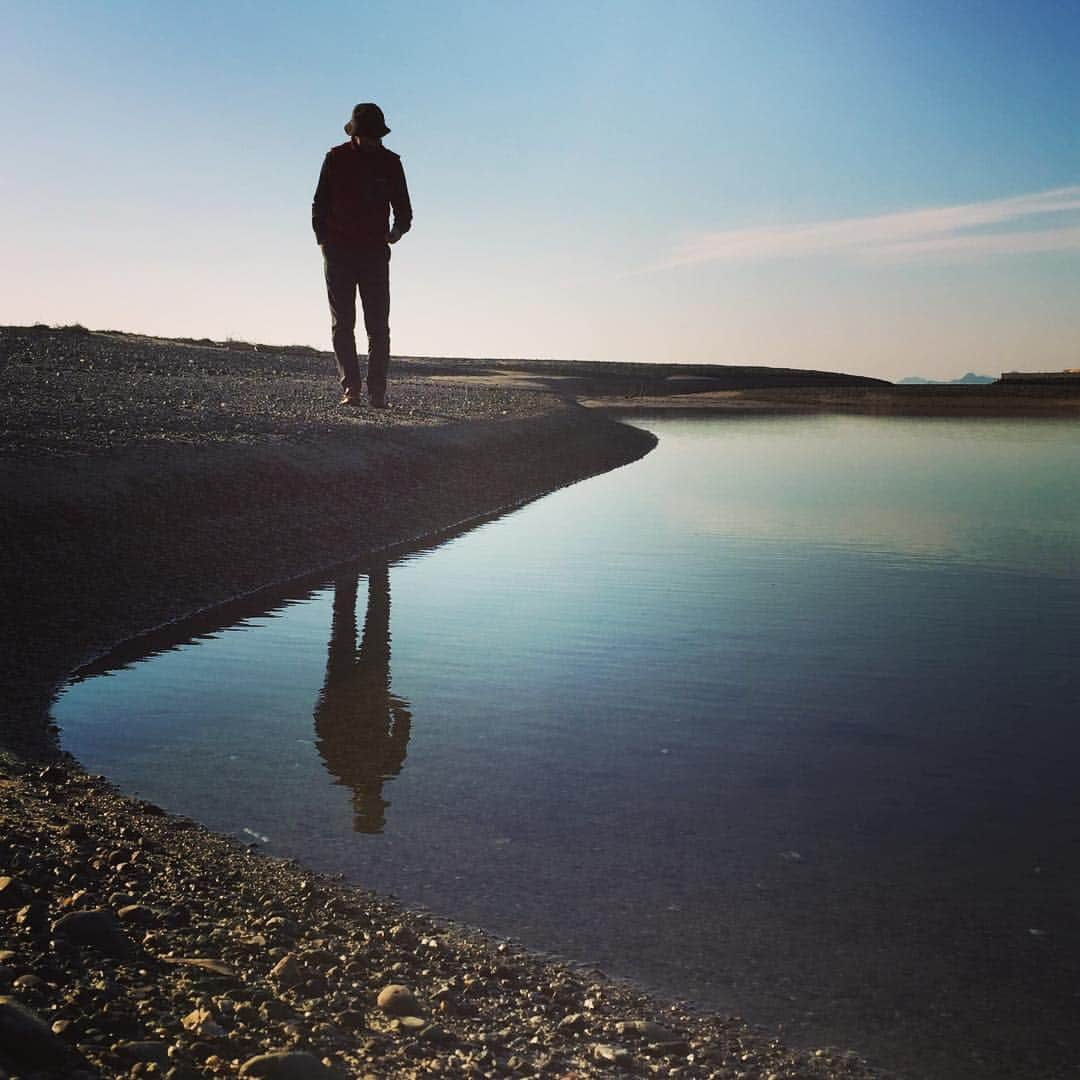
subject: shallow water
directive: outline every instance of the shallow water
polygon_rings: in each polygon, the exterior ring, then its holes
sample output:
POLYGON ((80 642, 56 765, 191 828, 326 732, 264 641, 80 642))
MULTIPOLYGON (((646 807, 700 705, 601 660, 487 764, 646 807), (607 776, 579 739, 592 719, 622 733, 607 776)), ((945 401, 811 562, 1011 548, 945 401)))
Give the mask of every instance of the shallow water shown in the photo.
POLYGON ((67 689, 53 709, 66 749, 131 792, 349 879, 765 1025, 783 1025, 790 1041, 853 1046, 916 1078, 1063 1076, 1080 1055, 1074 1020, 1080 985, 1080 806, 1077 798, 1080 602, 1080 426, 1064 422, 820 418, 649 420, 661 443, 644 461, 562 491, 437 547, 386 565, 358 566, 270 611, 200 638, 67 689))

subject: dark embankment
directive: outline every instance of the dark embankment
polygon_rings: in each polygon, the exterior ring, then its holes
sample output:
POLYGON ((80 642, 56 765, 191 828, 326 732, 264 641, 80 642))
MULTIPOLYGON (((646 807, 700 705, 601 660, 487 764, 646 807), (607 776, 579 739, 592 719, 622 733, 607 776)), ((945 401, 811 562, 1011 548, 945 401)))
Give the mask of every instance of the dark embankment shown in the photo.
POLYGON ((306 370, 284 354, 220 352, 79 334, 15 335, 9 350, 4 366, 7 414, 0 459, 6 521, 0 551, 0 588, 7 608, 1 676, 5 705, 0 737, 25 751, 46 752, 44 718, 52 689, 72 668, 129 636, 225 600, 379 548, 406 543, 633 460, 652 447, 653 437, 542 393, 479 385, 466 390, 441 386, 410 372, 399 375, 393 411, 350 414, 338 408, 327 370, 306 370))
POLYGON ((151 627, 364 552, 438 532, 647 453, 653 437, 570 403, 541 382, 495 370, 462 379, 463 363, 407 361, 396 364, 390 413, 341 411, 326 354, 31 328, 0 328, 0 488, 3 492, 0 755, 0 1077, 162 1076, 338 1077, 675 1075, 750 1080, 876 1076, 852 1051, 794 1051, 742 1023, 655 1001, 589 972, 548 961, 268 857, 116 791, 60 754, 46 723, 50 695, 66 673, 97 653, 151 627))

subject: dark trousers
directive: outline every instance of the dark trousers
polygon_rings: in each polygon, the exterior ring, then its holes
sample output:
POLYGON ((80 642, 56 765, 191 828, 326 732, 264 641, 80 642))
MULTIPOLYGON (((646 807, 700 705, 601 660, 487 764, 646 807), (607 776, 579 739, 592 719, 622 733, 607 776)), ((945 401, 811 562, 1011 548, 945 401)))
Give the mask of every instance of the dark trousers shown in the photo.
POLYGON ((385 397, 390 357, 389 306, 389 273, 390 251, 388 244, 366 248, 355 248, 332 243, 323 244, 325 277, 331 314, 332 339, 341 385, 346 392, 358 393, 362 387, 355 341, 356 295, 360 294, 368 342, 368 393, 374 398, 385 397))

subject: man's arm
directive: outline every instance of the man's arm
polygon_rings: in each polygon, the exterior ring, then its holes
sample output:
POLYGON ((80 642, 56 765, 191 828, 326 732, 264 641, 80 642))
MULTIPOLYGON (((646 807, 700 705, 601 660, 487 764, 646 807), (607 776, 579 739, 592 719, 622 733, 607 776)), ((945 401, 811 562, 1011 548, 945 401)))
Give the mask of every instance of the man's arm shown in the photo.
POLYGON ((389 243, 394 243, 403 235, 410 230, 412 221, 412 209, 403 167, 399 159, 396 163, 396 171, 391 198, 391 204, 393 211, 393 226, 388 237, 389 243))
POLYGON ((325 222, 330 210, 331 194, 330 167, 330 156, 328 153, 324 160, 312 204, 312 225, 316 238, 317 243, 321 245, 325 242, 325 222))

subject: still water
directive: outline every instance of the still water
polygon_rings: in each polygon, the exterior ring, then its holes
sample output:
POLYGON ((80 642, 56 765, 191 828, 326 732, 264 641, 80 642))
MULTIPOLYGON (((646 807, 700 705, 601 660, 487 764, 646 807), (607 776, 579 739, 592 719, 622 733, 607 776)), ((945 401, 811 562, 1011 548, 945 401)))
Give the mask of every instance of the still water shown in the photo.
POLYGON ((661 441, 643 461, 561 491, 434 548, 382 565, 359 565, 230 627, 189 626, 157 655, 72 684, 54 706, 64 744, 85 766, 170 809, 402 899, 772 1027, 794 1043, 856 1047, 883 1065, 923 1078, 1066 1076, 1080 1059, 1080 805, 1077 800, 1080 610, 1080 428, 1075 423, 806 417, 642 421, 661 441))

